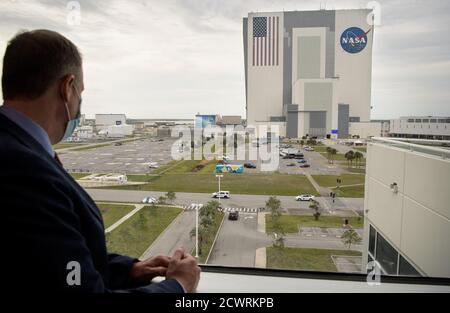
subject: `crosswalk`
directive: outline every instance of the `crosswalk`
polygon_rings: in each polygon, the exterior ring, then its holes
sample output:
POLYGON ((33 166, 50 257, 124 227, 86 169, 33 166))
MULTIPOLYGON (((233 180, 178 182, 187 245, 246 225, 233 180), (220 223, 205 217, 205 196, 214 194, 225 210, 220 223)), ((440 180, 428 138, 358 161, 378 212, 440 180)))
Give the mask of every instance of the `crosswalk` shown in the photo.
MULTIPOLYGON (((243 213, 257 213, 259 209, 255 208, 237 207, 227 207, 221 209, 225 212, 237 211, 243 213)), ((183 209, 186 211, 190 211, 200 209, 203 207, 203 204, 189 204, 191 205, 187 205, 183 206, 183 209)))

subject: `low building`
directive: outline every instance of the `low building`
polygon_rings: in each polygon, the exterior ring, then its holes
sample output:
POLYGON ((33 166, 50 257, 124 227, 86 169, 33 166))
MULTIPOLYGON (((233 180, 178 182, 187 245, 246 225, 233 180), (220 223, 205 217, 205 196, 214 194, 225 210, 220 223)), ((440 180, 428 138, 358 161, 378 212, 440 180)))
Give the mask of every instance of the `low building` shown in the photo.
POLYGON ((96 114, 95 117, 95 124, 98 128, 99 125, 100 127, 105 126, 114 126, 125 125, 127 120, 125 114, 96 114))
POLYGON ((432 116, 424 117, 413 116, 409 117, 402 117, 399 119, 390 120, 390 137, 403 138, 432 139, 433 140, 450 140, 450 117, 430 117, 432 116))
POLYGON ((104 136, 110 138, 122 138, 126 136, 130 136, 133 135, 133 126, 129 125, 119 125, 115 126, 110 126, 102 127, 102 129, 97 133, 101 136, 104 136))
POLYGON ((222 127, 226 127, 229 126, 234 127, 239 126, 243 126, 243 121, 241 116, 222 116, 218 122, 217 124, 222 127))
POLYGON ((350 122, 349 125, 349 137, 352 138, 362 138, 366 139, 374 137, 381 137, 382 135, 382 123, 378 122, 350 122))
POLYGON ((450 142, 434 142, 427 140, 402 140, 387 138, 374 138, 368 144, 364 207, 365 216, 363 265, 374 260, 378 262, 383 273, 389 275, 438 277, 450 277, 450 245, 448 241, 450 237, 450 193, 448 192, 450 184, 450 149, 441 146, 450 142))

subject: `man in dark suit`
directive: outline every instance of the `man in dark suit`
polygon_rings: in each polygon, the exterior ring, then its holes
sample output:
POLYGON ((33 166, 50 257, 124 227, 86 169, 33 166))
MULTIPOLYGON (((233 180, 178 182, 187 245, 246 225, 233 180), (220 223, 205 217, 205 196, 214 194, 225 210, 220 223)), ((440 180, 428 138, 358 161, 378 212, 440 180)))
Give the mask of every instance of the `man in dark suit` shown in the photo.
POLYGON ((23 290, 24 286, 33 285, 33 292, 63 291, 68 292, 140 292, 144 293, 159 292, 194 292, 200 276, 200 269, 195 258, 180 249, 171 257, 161 256, 141 261, 125 256, 107 253, 102 218, 96 205, 86 192, 66 173, 53 149, 52 145, 71 135, 80 116, 81 94, 84 90, 82 64, 82 58, 76 46, 60 34, 45 30, 18 33, 8 44, 3 61, 2 85, 4 104, 0 109, 0 188, 2 265, 0 271, 3 286, 10 290, 23 290), (165 280, 159 283, 150 283, 155 276, 165 276, 165 280))

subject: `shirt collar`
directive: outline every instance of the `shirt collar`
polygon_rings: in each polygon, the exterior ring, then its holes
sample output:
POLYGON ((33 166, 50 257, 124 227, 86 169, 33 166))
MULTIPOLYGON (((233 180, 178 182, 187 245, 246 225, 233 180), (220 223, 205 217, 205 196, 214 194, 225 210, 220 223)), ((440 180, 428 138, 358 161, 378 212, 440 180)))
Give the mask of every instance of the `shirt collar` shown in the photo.
POLYGON ((49 153, 51 157, 54 157, 55 153, 52 147, 51 142, 47 133, 44 129, 30 118, 24 114, 10 107, 4 105, 0 107, 0 113, 8 118, 15 123, 25 131, 32 137, 49 153))

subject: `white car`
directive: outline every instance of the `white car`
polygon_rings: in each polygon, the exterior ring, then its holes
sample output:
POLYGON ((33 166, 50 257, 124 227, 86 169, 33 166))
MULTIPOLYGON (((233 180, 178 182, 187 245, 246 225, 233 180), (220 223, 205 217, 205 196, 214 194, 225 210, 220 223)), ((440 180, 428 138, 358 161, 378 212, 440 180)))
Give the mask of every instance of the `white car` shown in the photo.
POLYGON ((148 166, 150 169, 155 168, 153 169, 159 168, 159 166, 157 162, 150 162, 148 165, 148 166))
POLYGON ((214 192, 212 195, 213 198, 222 198, 229 199, 230 197, 230 192, 228 191, 220 191, 218 192, 214 192))
POLYGON ((157 201, 157 199, 153 197, 149 196, 150 197, 145 197, 142 201, 143 204, 149 204, 156 203, 157 201))
POLYGON ((311 201, 315 199, 315 196, 311 195, 300 195, 296 197, 296 201, 311 201))
POLYGON ((313 148, 309 146, 305 146, 303 149, 306 151, 314 151, 314 148, 313 148))

